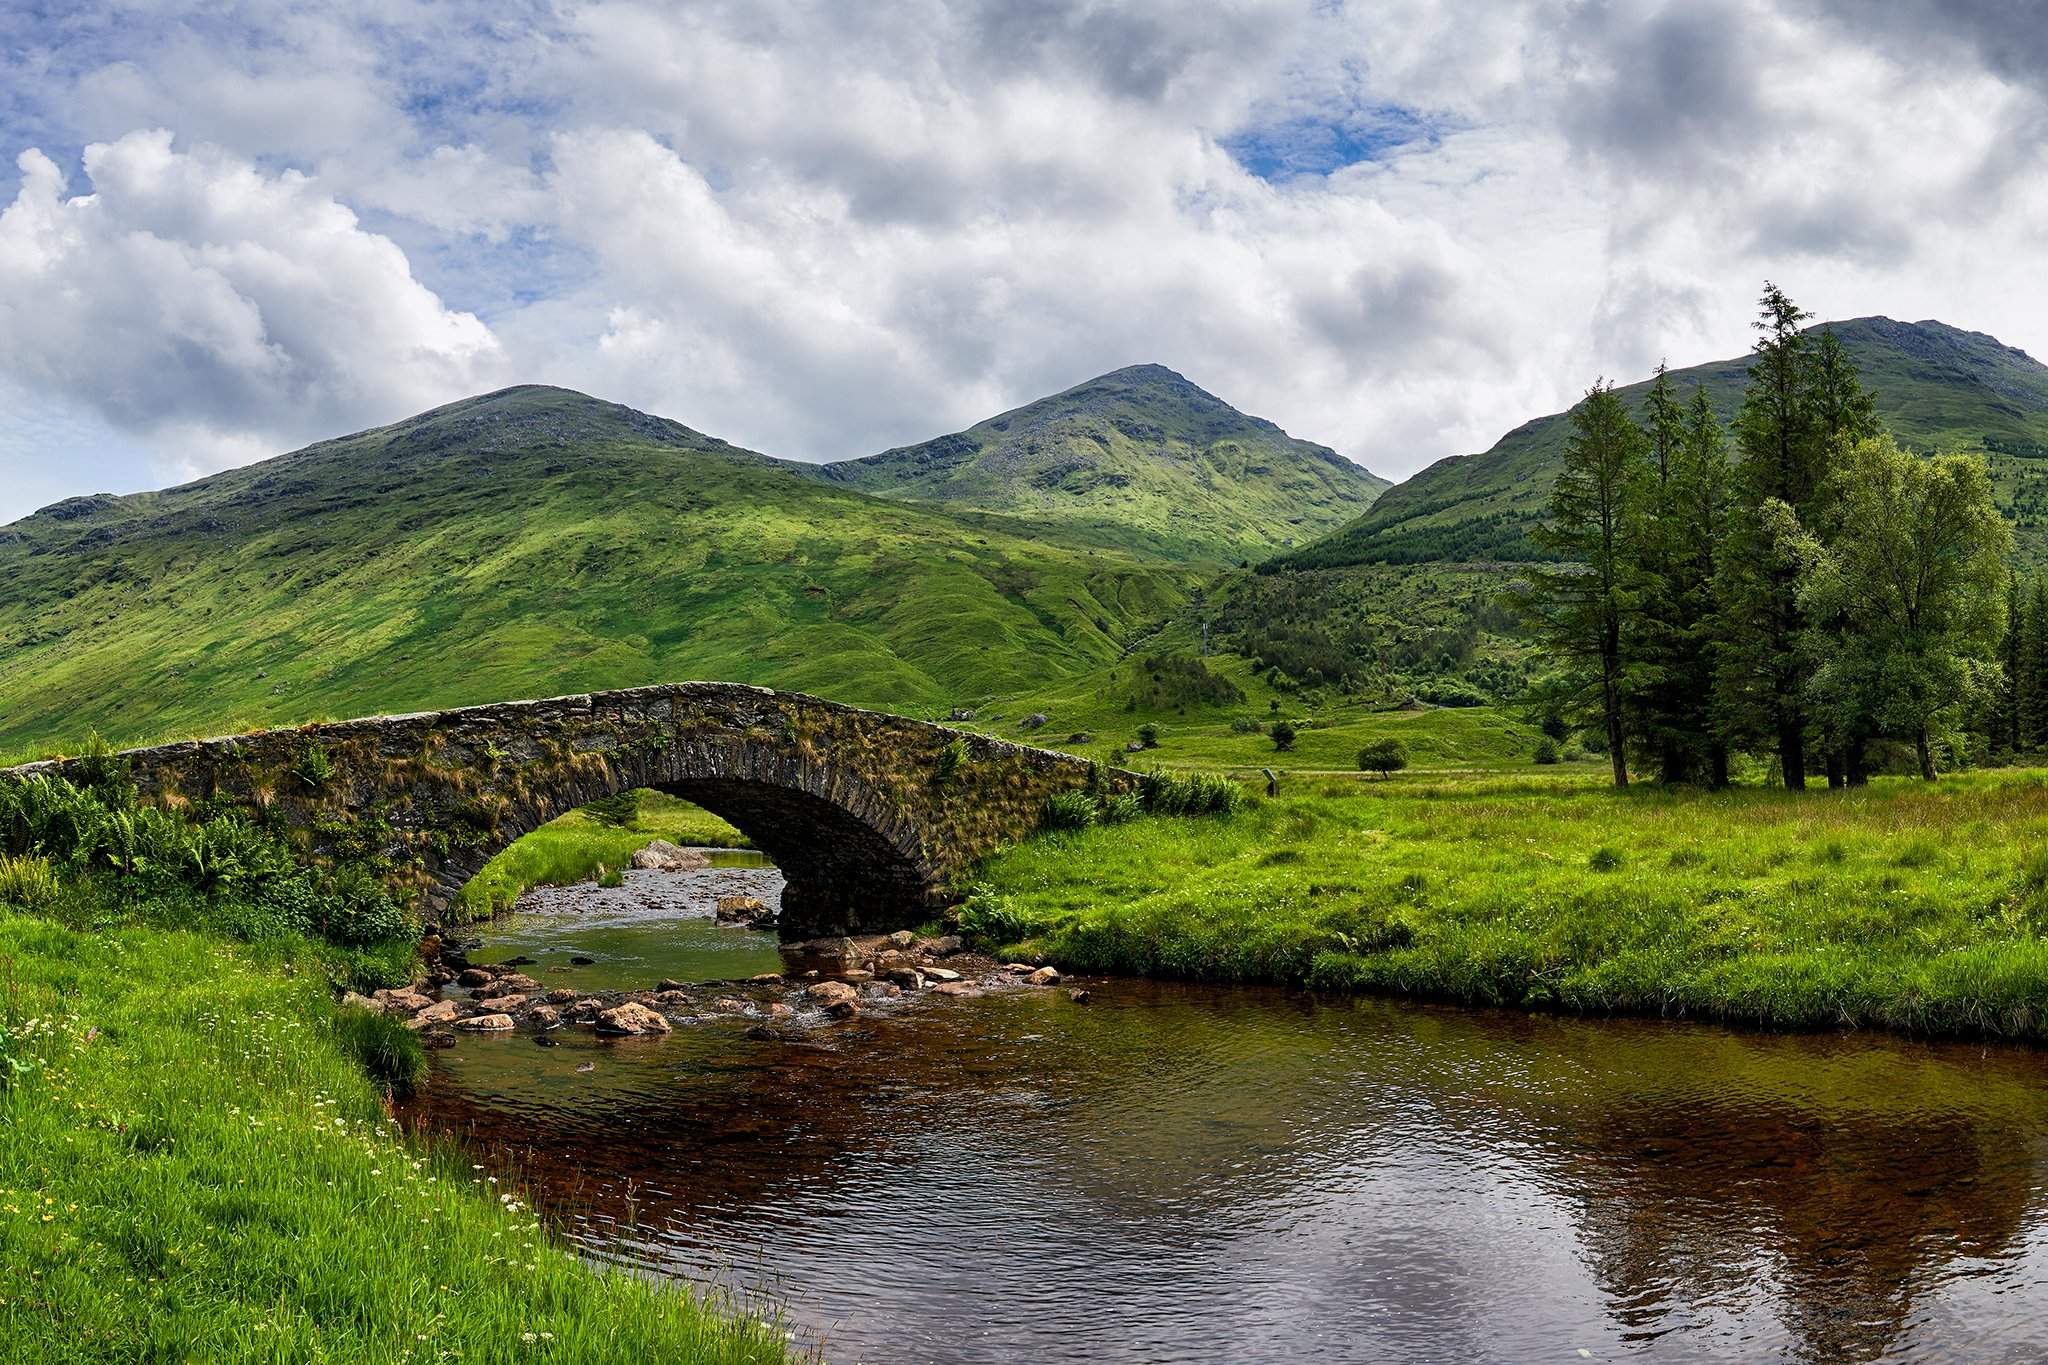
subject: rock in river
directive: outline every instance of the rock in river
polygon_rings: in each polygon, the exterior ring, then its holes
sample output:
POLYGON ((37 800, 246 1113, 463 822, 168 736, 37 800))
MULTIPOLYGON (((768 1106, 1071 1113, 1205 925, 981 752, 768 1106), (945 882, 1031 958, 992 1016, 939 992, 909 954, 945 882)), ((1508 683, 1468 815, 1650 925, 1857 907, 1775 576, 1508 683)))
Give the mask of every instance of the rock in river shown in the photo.
POLYGON ((442 999, 429 1005, 407 1021, 407 1026, 417 1031, 439 1024, 455 1022, 459 1014, 459 1009, 455 1001, 442 999))
POLYGON ((703 853, 684 849, 666 840, 657 839, 634 853, 629 861, 634 869, 668 872, 678 872, 698 870, 709 866, 709 859, 703 853))
POLYGON ((629 1002, 603 1011, 597 1018, 597 1031, 604 1034, 619 1035, 663 1034, 673 1031, 669 1021, 653 1009, 635 1002, 629 1002))
POLYGON ((514 1020, 507 1014, 493 1013, 457 1020, 454 1026, 459 1029, 482 1031, 506 1031, 515 1028, 514 1020))
POLYGON ((1051 966, 1043 966, 1031 972, 1025 979, 1028 984, 1038 986, 1054 986, 1058 984, 1061 978, 1059 972, 1051 966))

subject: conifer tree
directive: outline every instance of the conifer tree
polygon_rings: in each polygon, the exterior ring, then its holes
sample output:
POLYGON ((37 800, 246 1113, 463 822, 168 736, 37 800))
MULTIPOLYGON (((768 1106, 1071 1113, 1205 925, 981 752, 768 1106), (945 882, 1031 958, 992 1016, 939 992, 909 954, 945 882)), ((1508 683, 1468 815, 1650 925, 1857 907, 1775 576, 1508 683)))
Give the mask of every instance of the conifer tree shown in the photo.
POLYGON ((2021 651, 2020 728, 2024 750, 2029 753, 2037 753, 2048 747, 2048 576, 2037 575, 2032 582, 2023 616, 2021 651))
POLYGON ((1827 448, 1816 436, 1812 346, 1799 329, 1808 316, 1774 285, 1767 283, 1760 304, 1756 353, 1735 430, 1739 452, 1728 549, 1722 560, 1721 606, 1725 627, 1718 676, 1723 712, 1739 733, 1775 748, 1786 788, 1804 789, 1807 728, 1804 687, 1811 665, 1803 650, 1808 622, 1796 595, 1800 568, 1786 535, 1808 528, 1823 490, 1827 448))
POLYGON ((1728 523, 1727 489, 1728 473, 1726 433, 1702 385, 1697 385, 1683 418, 1683 433, 1672 469, 1667 505, 1670 510, 1668 595, 1675 636, 1673 694, 1678 699, 1673 726, 1685 734, 1709 785, 1719 788, 1728 783, 1729 753, 1726 731, 1715 703, 1715 662, 1722 625, 1716 593, 1719 558, 1728 523))
POLYGON ((1537 544, 1563 561, 1553 567, 1533 567, 1520 599, 1540 641, 1566 668, 1554 703, 1601 726, 1605 733, 1615 786, 1628 784, 1625 712, 1636 599, 1632 567, 1639 553, 1631 540, 1639 525, 1632 513, 1645 472, 1647 440, 1610 384, 1597 382, 1571 414, 1572 431, 1549 503, 1547 521, 1532 534, 1537 544))
POLYGON ((1990 738, 1993 753, 2008 760, 2027 751, 2027 745, 2021 718, 2025 703, 2026 676, 2024 666, 2028 633, 2025 627, 2026 599, 2019 573, 2008 571, 2005 582, 2006 630, 2000 649, 2002 676, 1997 685, 1995 703, 1991 712, 1990 738))
POLYGON ((1661 782, 1691 781, 1696 771, 1699 749, 1686 688, 1686 667, 1696 642, 1688 640, 1682 606, 1677 595, 1684 510, 1675 503, 1678 489, 1674 476, 1682 461, 1686 433, 1683 410, 1666 366, 1660 363, 1644 405, 1648 464, 1626 513, 1631 523, 1629 576, 1631 592, 1642 605, 1635 669, 1631 670, 1630 725, 1655 763, 1661 782))

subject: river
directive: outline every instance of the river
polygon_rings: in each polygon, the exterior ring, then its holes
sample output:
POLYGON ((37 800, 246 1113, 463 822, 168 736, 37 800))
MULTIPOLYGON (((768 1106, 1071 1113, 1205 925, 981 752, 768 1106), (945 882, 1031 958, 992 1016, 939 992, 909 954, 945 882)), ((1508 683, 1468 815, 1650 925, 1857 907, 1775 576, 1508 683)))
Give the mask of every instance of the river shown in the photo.
MULTIPOLYGON (((530 1035, 464 1038, 442 1053, 410 1116, 519 1171, 589 1257, 708 1286, 779 1311, 802 1343, 832 1362, 1149 1361, 2038 1360, 2048 1356, 2048 1055, 2020 1048, 1928 1044, 1865 1035, 1769 1037, 1680 1022, 1583 1020, 1247 989, 1101 979, 1083 1005, 1058 988, 952 999, 923 995, 779 1042, 748 1037, 743 1018, 680 1025, 668 1038, 606 1041, 569 1027, 538 1048, 530 1035)), ((534 894, 488 928, 476 961, 527 955, 538 971, 589 989, 743 977, 779 966, 773 938, 710 923, 717 894, 775 894, 773 868, 728 866, 534 894)))

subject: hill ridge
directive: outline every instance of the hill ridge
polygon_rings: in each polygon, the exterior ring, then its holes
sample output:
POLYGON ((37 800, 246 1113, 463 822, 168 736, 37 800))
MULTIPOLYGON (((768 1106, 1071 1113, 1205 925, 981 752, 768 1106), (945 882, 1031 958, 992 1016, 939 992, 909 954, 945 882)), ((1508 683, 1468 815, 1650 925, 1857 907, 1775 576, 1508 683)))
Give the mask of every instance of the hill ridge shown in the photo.
POLYGON ((1368 506, 1388 483, 1324 445, 1289 436, 1277 423, 1243 412, 1166 365, 1146 361, 1107 372, 930 440, 819 467, 819 476, 885 497, 929 502, 1086 528, 1150 552, 1225 562, 1305 540, 1368 506))

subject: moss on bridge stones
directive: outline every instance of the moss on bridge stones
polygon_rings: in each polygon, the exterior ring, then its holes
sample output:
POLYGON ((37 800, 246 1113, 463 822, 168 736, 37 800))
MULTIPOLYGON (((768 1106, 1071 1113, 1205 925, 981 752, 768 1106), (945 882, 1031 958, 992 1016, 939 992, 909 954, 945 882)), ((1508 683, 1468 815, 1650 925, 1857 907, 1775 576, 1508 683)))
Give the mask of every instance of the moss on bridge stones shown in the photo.
MULTIPOLYGON (((124 755, 145 798, 180 808, 202 801, 283 822, 307 859, 369 863, 433 917, 489 858, 520 835, 593 799, 644 785, 670 791, 706 806, 746 831, 784 870, 787 933, 886 928, 921 919, 954 898, 957 879, 989 852, 1032 833, 1051 794, 1101 781, 1116 791, 1136 786, 1135 774, 1093 771, 1084 760, 797 694, 729 684, 691 683, 329 723, 129 751, 124 755)), ((62 771, 62 760, 11 771, 62 771)))

